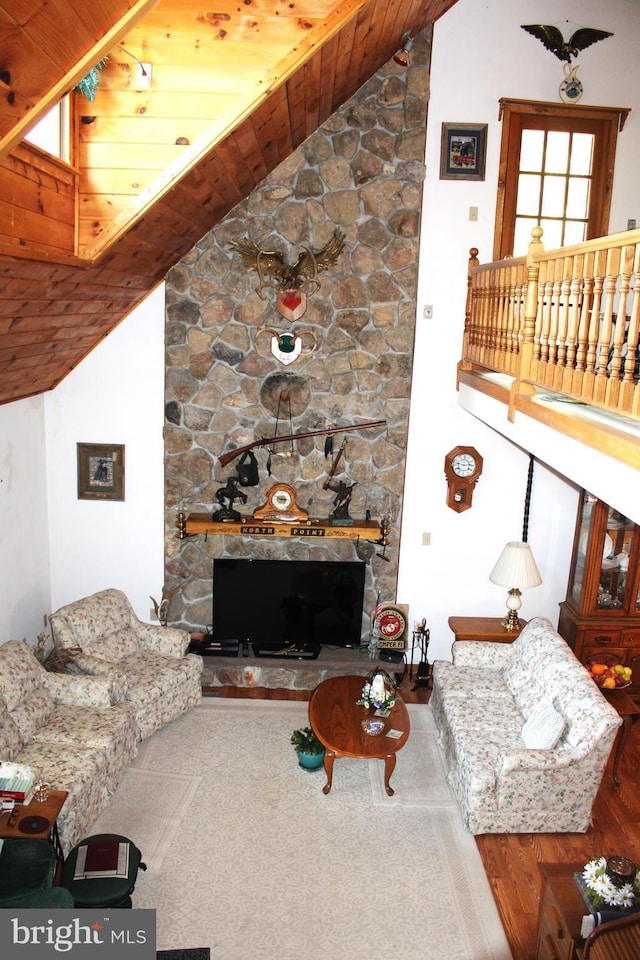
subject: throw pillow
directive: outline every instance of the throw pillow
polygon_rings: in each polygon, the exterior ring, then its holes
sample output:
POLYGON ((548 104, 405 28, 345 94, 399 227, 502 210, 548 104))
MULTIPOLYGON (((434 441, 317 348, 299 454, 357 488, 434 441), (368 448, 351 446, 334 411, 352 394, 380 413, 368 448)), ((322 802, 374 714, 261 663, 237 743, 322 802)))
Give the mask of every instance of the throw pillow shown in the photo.
POLYGON ((557 744, 564 731, 566 724, 564 717, 556 709, 550 701, 541 701, 532 711, 522 729, 522 738, 526 747, 530 749, 553 749, 557 744))

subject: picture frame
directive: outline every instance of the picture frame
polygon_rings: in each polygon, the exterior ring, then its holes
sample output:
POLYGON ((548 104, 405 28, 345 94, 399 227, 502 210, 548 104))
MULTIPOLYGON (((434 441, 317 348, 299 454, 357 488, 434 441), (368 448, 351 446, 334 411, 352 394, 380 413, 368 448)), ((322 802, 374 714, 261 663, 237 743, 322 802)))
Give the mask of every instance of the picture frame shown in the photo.
POLYGON ((456 123, 443 123, 441 141, 440 180, 470 180, 483 181, 485 177, 486 145, 488 124, 456 123))
POLYGON ((120 444, 107 444, 77 443, 78 500, 99 500, 124 501, 124 466, 125 446, 120 444))

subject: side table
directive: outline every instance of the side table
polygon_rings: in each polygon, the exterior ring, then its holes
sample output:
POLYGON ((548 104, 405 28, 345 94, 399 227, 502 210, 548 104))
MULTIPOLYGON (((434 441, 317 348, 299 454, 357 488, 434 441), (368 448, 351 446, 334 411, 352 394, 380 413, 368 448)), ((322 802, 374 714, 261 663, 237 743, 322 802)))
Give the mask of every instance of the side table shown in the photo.
POLYGON ((464 617, 450 616, 447 623, 455 636, 455 640, 489 641, 507 643, 513 642, 527 622, 522 620, 520 630, 509 631, 503 626, 500 618, 476 617, 464 617))
POLYGON ((582 918, 588 912, 574 879, 573 874, 582 868, 564 864, 543 864, 541 867, 543 875, 543 886, 539 918, 536 960, 575 960, 579 955, 578 950, 583 942, 581 935, 582 918))
POLYGON ((64 858, 57 827, 57 818, 68 796, 68 792, 61 790, 51 790, 47 799, 43 802, 33 800, 29 805, 16 805, 12 811, 4 812, 0 817, 0 838, 23 839, 27 837, 34 839, 49 839, 53 846, 57 859, 62 863, 64 858))
POLYGON ((601 691, 616 710, 623 721, 622 725, 617 735, 614 748, 612 773, 614 784, 619 787, 621 782, 618 776, 618 765, 630 730, 640 717, 640 706, 623 689, 617 688, 608 689, 601 686, 601 691))

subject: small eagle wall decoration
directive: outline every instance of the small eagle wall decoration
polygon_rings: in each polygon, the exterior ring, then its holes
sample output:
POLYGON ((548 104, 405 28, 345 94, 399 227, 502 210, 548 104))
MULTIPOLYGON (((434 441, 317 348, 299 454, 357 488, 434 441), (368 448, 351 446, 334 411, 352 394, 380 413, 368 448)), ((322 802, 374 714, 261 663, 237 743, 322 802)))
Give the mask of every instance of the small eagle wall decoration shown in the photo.
POLYGON ((582 50, 597 42, 614 35, 610 32, 588 27, 577 29, 566 42, 560 30, 555 25, 539 24, 530 24, 528 25, 521 25, 522 29, 540 40, 546 48, 552 52, 559 59, 568 63, 579 55, 582 50))
POLYGON ((277 304, 279 313, 287 320, 294 321, 300 318, 306 310, 308 296, 313 296, 319 288, 318 274, 335 264, 344 246, 345 235, 336 228, 331 238, 318 252, 304 247, 293 265, 288 263, 281 252, 273 250, 264 250, 248 239, 232 241, 231 245, 240 255, 245 266, 256 270, 259 278, 259 284, 256 290, 261 299, 266 300, 266 295, 262 292, 266 288, 274 288, 277 292, 277 304))

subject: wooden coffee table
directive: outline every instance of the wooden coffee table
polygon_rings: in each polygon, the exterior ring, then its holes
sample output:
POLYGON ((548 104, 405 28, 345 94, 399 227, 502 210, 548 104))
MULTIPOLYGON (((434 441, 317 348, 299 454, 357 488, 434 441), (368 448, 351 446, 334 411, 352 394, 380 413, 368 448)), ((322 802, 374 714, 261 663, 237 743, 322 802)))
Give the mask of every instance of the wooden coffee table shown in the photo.
POLYGON ((336 757, 348 757, 366 759, 383 759, 385 763, 385 788, 387 795, 393 796, 394 792, 389 782, 396 764, 396 753, 406 744, 410 731, 410 721, 406 706, 401 699, 397 700, 388 717, 384 719, 385 728, 379 735, 371 736, 364 732, 361 721, 374 716, 372 709, 357 705, 356 701, 361 698, 365 676, 343 676, 325 680, 316 687, 312 694, 309 705, 309 715, 310 723, 318 738, 325 747, 324 765, 328 780, 322 791, 326 794, 331 790, 334 761, 336 757), (400 730, 401 736, 396 739, 389 737, 387 733, 389 729, 400 730))

